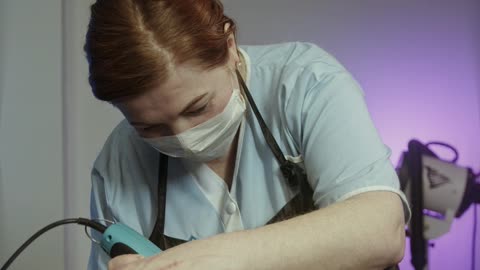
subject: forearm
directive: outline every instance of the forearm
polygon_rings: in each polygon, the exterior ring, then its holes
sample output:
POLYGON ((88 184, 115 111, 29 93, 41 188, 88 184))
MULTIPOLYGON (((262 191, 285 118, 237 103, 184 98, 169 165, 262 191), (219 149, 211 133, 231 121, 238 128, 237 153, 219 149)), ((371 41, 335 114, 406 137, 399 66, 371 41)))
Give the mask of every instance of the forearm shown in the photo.
POLYGON ((383 269, 396 263, 403 257, 404 241, 404 230, 403 209, 399 198, 396 194, 388 192, 369 192, 317 211, 279 223, 252 230, 220 235, 205 241, 211 241, 209 247, 214 250, 220 250, 224 255, 228 253, 249 263, 248 269, 354 269, 383 269))

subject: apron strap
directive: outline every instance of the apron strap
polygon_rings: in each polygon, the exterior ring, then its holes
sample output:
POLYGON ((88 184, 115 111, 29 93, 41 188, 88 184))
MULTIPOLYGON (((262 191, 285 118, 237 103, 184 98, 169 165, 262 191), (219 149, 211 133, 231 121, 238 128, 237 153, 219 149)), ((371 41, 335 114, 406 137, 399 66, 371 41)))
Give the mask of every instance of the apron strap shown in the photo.
POLYGON ((284 156, 281 150, 274 137, 271 133, 267 126, 256 105, 241 75, 237 69, 236 72, 239 82, 243 89, 249 103, 260 125, 263 134, 268 144, 279 163, 282 165, 288 162, 284 156))
POLYGON ((158 184, 157 191, 158 200, 157 205, 157 218, 151 235, 149 239, 163 250, 166 250, 167 246, 164 235, 165 217, 167 186, 168 157, 162 153, 160 153, 159 158, 158 184))
POLYGON ((300 178, 298 174, 303 170, 296 164, 286 159, 282 151, 279 146, 260 113, 249 91, 247 86, 238 70, 235 69, 239 83, 242 87, 249 103, 258 121, 265 139, 275 157, 279 163, 281 171, 284 177, 288 182, 291 187, 295 187, 300 184, 298 180, 300 178))

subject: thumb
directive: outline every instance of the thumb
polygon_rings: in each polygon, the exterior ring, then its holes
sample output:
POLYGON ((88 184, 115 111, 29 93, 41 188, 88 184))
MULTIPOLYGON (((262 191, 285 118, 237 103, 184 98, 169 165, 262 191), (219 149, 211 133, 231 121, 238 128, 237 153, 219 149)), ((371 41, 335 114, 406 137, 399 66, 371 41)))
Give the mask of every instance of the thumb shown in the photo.
POLYGON ((108 269, 111 270, 121 269, 120 267, 124 266, 133 262, 138 261, 144 258, 143 256, 136 254, 129 254, 127 255, 121 255, 114 258, 109 261, 108 265, 108 269))

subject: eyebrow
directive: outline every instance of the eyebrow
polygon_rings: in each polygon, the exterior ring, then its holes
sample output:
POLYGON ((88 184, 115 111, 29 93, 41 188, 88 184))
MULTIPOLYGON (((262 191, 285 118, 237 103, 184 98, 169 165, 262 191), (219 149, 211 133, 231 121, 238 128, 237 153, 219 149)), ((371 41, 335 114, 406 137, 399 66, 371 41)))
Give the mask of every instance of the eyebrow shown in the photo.
MULTIPOLYGON (((184 114, 185 113, 193 106, 205 97, 209 93, 205 93, 203 94, 198 96, 188 103, 180 113, 180 114, 184 114)), ((160 124, 145 124, 147 123, 132 121, 134 122, 130 122, 131 125, 139 125, 149 127, 158 125, 160 124)))

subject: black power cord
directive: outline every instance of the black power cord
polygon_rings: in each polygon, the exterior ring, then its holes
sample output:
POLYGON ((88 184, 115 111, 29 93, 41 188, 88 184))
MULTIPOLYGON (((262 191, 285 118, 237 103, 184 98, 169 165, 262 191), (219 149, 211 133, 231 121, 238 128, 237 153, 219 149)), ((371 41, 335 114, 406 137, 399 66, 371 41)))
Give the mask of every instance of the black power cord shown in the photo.
POLYGON ((101 233, 104 233, 107 227, 95 221, 89 219, 81 218, 73 218, 71 219, 66 219, 55 222, 43 228, 36 233, 32 236, 12 255, 2 267, 0 270, 6 270, 20 254, 23 250, 42 234, 54 228, 62 225, 71 224, 78 224, 86 226, 98 231, 101 233))

